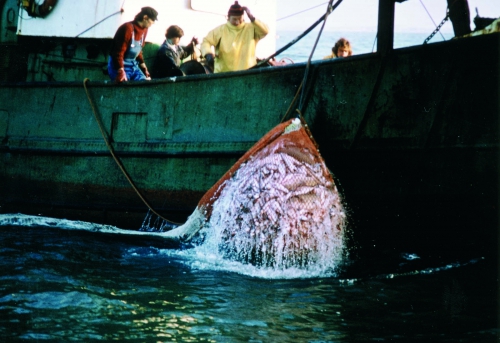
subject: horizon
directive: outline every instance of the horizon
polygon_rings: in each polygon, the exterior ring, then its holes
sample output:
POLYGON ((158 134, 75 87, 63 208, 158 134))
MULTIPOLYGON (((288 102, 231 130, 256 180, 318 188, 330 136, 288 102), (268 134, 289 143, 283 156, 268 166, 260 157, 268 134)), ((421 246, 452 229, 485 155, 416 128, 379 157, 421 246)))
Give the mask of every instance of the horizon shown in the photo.
MULTIPOLYGON (((408 0, 402 3, 396 3, 395 24, 395 32, 425 32, 432 33, 446 15, 447 0, 408 0)), ((341 4, 329 17, 323 31, 347 31, 372 32, 377 30, 378 1, 372 0, 349 0, 341 4)), ((306 3, 296 0, 277 0, 277 31, 304 31, 324 13, 328 1, 322 0, 314 0, 306 3)), ((471 22, 471 30, 475 29, 473 19, 476 15, 476 7, 481 17, 500 18, 499 0, 468 0, 471 22)), ((442 27, 440 33, 453 33, 453 28, 449 19, 442 27)))

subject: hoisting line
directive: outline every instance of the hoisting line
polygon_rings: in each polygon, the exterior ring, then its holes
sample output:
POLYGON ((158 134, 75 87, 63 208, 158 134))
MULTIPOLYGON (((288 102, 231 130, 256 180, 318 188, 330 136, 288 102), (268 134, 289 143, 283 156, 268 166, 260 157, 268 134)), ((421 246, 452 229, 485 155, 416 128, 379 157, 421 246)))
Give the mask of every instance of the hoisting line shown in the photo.
POLYGON ((295 110, 298 112, 298 117, 302 117, 302 104, 305 87, 307 81, 308 73, 311 61, 313 55, 320 38, 328 17, 331 12, 338 7, 343 0, 338 0, 332 7, 333 0, 329 0, 328 7, 326 13, 316 22, 310 27, 302 34, 293 41, 287 45, 271 56, 266 59, 267 60, 277 55, 286 49, 290 46, 296 43, 297 41, 308 33, 322 21, 323 23, 312 50, 308 59, 303 79, 294 97, 281 121, 282 122, 288 117, 294 105, 300 94, 299 108, 295 110))
MULTIPOLYGON (((320 18, 307 29, 302 33, 290 42, 268 57, 260 61, 254 66, 249 69, 257 68, 261 66, 266 64, 270 60, 295 44, 299 41, 310 32, 318 25, 324 20, 326 20, 325 14, 324 16, 323 14, 320 18)), ((330 12, 334 10, 342 1, 343 0, 339 0, 331 9, 330 12)), ((332 1, 330 1, 329 7, 330 9, 330 5, 332 1)))
MULTIPOLYGON (((326 13, 324 14, 324 18, 323 23, 319 32, 316 40, 312 50, 309 57, 306 67, 303 80, 302 82, 303 86, 302 85, 301 95, 299 103, 298 112, 300 113, 302 110, 304 94, 306 87, 309 69, 311 63, 312 57, 316 48, 320 38, 328 17, 331 12, 332 12, 334 8, 332 7, 333 1, 334 0, 330 0, 328 6, 326 13)), ((338 0, 335 5, 335 9, 342 1, 342 0, 338 0)))
POLYGON ((153 213, 162 219, 172 224, 177 225, 181 225, 180 223, 176 223, 169 220, 165 218, 154 210, 147 200, 144 197, 136 186, 118 157, 115 153, 113 147, 110 143, 101 120, 97 113, 93 102, 88 91, 86 83, 91 80, 88 78, 83 79, 83 85, 89 102, 91 106, 94 116, 97 122, 102 136, 108 149, 116 163, 128 181, 139 197, 148 208, 153 213))

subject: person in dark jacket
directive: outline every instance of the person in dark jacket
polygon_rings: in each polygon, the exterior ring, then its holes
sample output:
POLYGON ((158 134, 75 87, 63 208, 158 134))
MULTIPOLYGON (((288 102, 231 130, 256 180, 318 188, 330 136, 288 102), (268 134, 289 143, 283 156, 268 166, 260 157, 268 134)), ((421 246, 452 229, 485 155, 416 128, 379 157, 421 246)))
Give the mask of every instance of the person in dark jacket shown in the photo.
POLYGON ((181 46, 179 43, 184 34, 183 30, 178 25, 172 25, 167 30, 165 35, 166 39, 158 51, 153 66, 151 74, 153 78, 162 78, 174 76, 182 76, 183 74, 179 67, 181 66, 182 60, 188 57, 194 53, 194 46, 198 44, 197 38, 193 37, 188 46, 181 46))
POLYGON ((144 46, 149 27, 157 20, 158 12, 151 7, 143 7, 139 13, 135 17, 133 21, 125 23, 119 27, 114 36, 110 53, 108 64, 108 71, 109 77, 117 82, 121 82, 131 80, 140 80, 151 79, 142 54, 142 47, 144 46))

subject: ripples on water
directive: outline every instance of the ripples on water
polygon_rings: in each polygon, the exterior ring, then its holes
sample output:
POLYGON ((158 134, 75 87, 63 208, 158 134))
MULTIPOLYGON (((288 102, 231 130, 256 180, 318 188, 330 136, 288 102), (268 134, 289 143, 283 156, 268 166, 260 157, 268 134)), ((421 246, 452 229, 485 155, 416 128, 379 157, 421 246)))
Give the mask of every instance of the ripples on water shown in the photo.
POLYGON ((44 219, 18 222, 7 225, 3 214, 0 229, 0 339, 5 342, 129 341, 134 342, 386 342, 493 342, 497 339, 496 264, 490 255, 478 255, 475 249, 454 250, 447 246, 435 252, 416 246, 399 247, 379 241, 362 242, 352 247, 353 252, 337 277, 320 277, 293 270, 272 275, 267 271, 233 262, 227 262, 203 248, 166 248, 147 240, 145 236, 129 236, 114 232, 112 228, 78 222, 44 219))

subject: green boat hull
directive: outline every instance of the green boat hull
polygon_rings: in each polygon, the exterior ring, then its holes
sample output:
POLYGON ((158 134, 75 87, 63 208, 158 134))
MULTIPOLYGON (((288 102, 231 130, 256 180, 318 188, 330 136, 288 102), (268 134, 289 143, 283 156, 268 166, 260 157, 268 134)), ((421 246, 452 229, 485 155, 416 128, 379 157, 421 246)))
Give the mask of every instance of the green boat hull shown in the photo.
MULTIPOLYGON (((117 155, 139 190, 156 210, 175 221, 183 222, 202 196, 231 166, 235 161, 263 135, 281 121, 292 101, 303 78, 306 63, 280 67, 269 67, 239 72, 120 84, 90 80, 87 85, 94 112, 81 81, 66 83, 5 83, 0 85, 0 209, 2 213, 18 212, 84 220, 117 225, 124 228, 139 228, 147 209, 114 161, 102 137, 95 115, 100 119, 117 155)), ((361 55, 342 60, 316 61, 311 64, 303 101, 303 113, 326 161, 343 191, 347 206, 358 220, 393 217, 411 208, 412 213, 440 216, 446 211, 459 214, 459 220, 473 220, 473 215, 466 219, 468 210, 478 211, 495 222, 498 202, 500 34, 484 36, 395 50, 383 58, 378 54, 361 55)))

